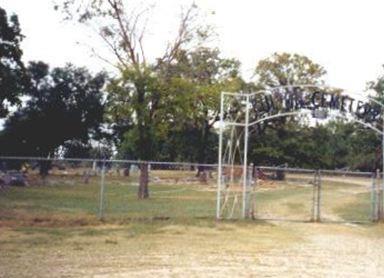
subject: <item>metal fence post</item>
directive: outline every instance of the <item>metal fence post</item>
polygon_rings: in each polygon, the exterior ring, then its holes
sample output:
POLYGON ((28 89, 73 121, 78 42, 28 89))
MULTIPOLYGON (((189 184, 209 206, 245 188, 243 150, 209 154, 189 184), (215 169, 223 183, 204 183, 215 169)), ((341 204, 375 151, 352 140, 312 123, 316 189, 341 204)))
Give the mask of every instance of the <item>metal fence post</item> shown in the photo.
POLYGON ((249 218, 253 218, 253 192, 254 194, 253 185, 253 163, 251 163, 249 167, 247 169, 247 196, 246 200, 247 204, 246 211, 246 217, 249 218))
POLYGON ((224 115, 224 94, 222 91, 221 95, 220 104, 220 115, 219 136, 219 146, 218 161, 217 180, 217 187, 216 214, 216 218, 218 221, 221 217, 221 211, 222 185, 223 187, 222 178, 222 158, 223 138, 224 126, 223 128, 224 122, 223 123, 224 115))
POLYGON ((322 185, 321 172, 319 169, 317 173, 318 175, 317 193, 317 217, 316 221, 319 222, 321 221, 321 189, 322 185))
POLYGON ((376 221, 377 220, 377 216, 376 199, 377 199, 376 194, 376 173, 374 172, 372 173, 371 182, 371 219, 372 221, 376 221))
POLYGON ((384 174, 382 171, 381 175, 379 172, 379 181, 378 185, 379 189, 379 195, 380 213, 380 218, 379 220, 383 221, 384 219, 384 174), (380 184, 380 180, 381 178, 381 182, 380 184))
MULTIPOLYGON (((379 199, 380 207, 380 213, 381 211, 380 218, 378 219, 383 220, 384 218, 383 198, 384 184, 384 125, 383 123, 382 125, 382 147, 381 145, 382 153, 382 173, 381 188, 379 196, 380 200, 379 199)), ((384 114, 383 112, 382 118, 384 123, 384 114)), ((380 174, 379 177, 380 179, 380 174)))
POLYGON ((247 180, 248 179, 247 175, 248 171, 248 160, 247 162, 248 154, 248 143, 249 123, 249 106, 250 104, 249 99, 249 95, 246 95, 246 106, 245 123, 244 130, 245 128, 244 135, 244 141, 243 162, 243 184, 242 213, 242 217, 243 219, 247 218, 246 209, 247 180))
POLYGON ((316 209, 316 193, 317 187, 316 189, 317 185, 317 174, 318 173, 314 172, 313 184, 313 188, 312 205, 312 214, 311 221, 315 221, 316 209))
POLYGON ((105 162, 103 162, 102 167, 101 173, 100 188, 99 206, 99 219, 102 220, 104 219, 104 203, 105 185, 105 162))
POLYGON ((377 169, 376 174, 376 197, 377 217, 377 221, 380 221, 382 218, 382 195, 380 183, 380 171, 381 170, 377 169))
POLYGON ((252 179, 254 179, 253 191, 252 204, 252 219, 256 219, 256 211, 257 199, 256 201, 257 195, 256 191, 258 187, 258 168, 255 166, 253 166, 252 169, 252 179))

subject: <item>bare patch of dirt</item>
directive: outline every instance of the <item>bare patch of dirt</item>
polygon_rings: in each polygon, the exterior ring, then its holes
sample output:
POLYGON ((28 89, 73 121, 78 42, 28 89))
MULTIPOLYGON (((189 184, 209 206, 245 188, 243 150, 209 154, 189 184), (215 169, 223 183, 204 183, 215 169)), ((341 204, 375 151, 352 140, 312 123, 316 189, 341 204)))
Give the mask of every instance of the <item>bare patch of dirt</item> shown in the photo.
POLYGON ((43 235, 30 229, 27 234, 9 229, 3 230, 3 234, 0 238, 0 245, 3 251, 0 255, 0 269, 10 277, 47 277, 54 276, 77 277, 258 277, 382 277, 384 273, 384 249, 379 247, 384 245, 383 227, 371 225, 290 223, 284 222, 249 224, 241 223, 218 223, 211 227, 198 227, 172 224, 161 227, 148 234, 136 234, 138 230, 133 226, 116 226, 98 227, 91 231, 85 230, 71 233, 70 238, 61 233, 45 231, 43 235))
MULTIPOLYGON (((212 251, 205 253, 198 252, 187 254, 188 258, 173 256, 164 252, 153 254, 151 260, 156 260, 159 265, 148 265, 141 268, 127 269, 116 272, 111 269, 105 273, 97 273, 94 277, 186 277, 312 277, 382 277, 384 273, 384 266, 382 262, 384 258, 384 250, 380 248, 384 243, 384 239, 379 237, 370 237, 366 235, 364 229, 359 226, 340 225, 342 227, 324 225, 310 224, 295 224, 305 236, 304 240, 287 245, 282 245, 280 241, 275 241, 275 246, 265 249, 259 249, 255 246, 250 245, 248 250, 236 250, 226 253, 212 251), (304 232, 307 228, 312 230, 309 232, 304 232)), ((287 227, 292 228, 292 224, 282 224, 287 227)))

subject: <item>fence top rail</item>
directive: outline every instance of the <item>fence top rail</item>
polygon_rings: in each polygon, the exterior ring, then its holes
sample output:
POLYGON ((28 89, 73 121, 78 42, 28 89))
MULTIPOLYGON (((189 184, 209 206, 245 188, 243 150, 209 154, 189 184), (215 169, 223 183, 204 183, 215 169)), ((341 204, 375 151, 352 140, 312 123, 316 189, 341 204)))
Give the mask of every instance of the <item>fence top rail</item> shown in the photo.
MULTIPOLYGON (((168 165, 173 166, 192 167, 190 166, 198 167, 198 166, 210 168, 217 168, 219 164, 205 164, 189 162, 167 162, 153 161, 135 160, 113 159, 84 158, 53 158, 39 157, 17 156, 0 156, 0 160, 12 160, 35 161, 41 161, 64 162, 87 162, 91 163, 95 162, 102 163, 135 164, 147 163, 153 165, 168 165)), ((255 168, 263 170, 269 170, 274 171, 281 170, 293 172, 310 173, 314 173, 318 171, 324 174, 337 174, 363 176, 371 176, 375 173, 371 172, 348 171, 346 170, 320 170, 301 168, 282 167, 272 166, 254 166, 255 168)), ((244 167, 241 164, 237 165, 223 164, 222 163, 222 167, 244 167)), ((252 164, 248 167, 253 167, 252 164)), ((382 176, 382 173, 379 174, 382 176)))
POLYGON ((280 170, 292 172, 301 172, 310 173, 314 173, 317 171, 313 169, 295 168, 285 167, 267 166, 254 166, 258 169, 265 170, 277 171, 280 170))
POLYGON ((352 175, 369 176, 371 176, 375 173, 373 172, 366 172, 356 171, 338 170, 321 170, 321 173, 328 174, 335 174, 352 175))
POLYGON ((313 169, 297 168, 284 167, 268 166, 256 166, 256 168, 263 170, 268 170, 275 171, 282 170, 291 172, 312 173, 318 172, 324 174, 331 174, 346 175, 367 176, 371 176, 375 173, 371 172, 352 171, 342 170, 323 170, 321 169, 317 170, 313 169))
POLYGON ((13 160, 36 161, 41 161, 64 162, 90 162, 113 163, 119 163, 134 164, 138 164, 145 163, 153 165, 161 165, 184 166, 193 166, 198 167, 196 166, 209 167, 217 167, 217 164, 206 164, 187 162, 163 162, 155 161, 133 160, 113 159, 79 158, 54 158, 34 157, 12 156, 0 156, 0 160, 13 160))

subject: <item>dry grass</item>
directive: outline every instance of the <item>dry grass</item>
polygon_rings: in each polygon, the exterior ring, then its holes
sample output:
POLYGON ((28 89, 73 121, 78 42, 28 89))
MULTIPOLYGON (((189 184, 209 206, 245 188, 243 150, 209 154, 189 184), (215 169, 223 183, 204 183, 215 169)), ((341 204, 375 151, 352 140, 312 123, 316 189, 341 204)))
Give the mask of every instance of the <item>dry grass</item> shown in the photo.
POLYGON ((183 273, 182 269, 189 270, 191 274, 202 275, 212 266, 225 268, 232 267, 234 263, 241 266, 240 255, 244 258, 252 258, 253 263, 257 263, 258 256, 264 252, 273 248, 277 241, 282 247, 298 240, 290 230, 269 224, 229 223, 218 223, 205 222, 192 225, 183 225, 153 222, 154 223, 137 223, 126 225, 108 225, 100 227, 66 228, 31 228, 3 229, 0 244, 2 252, 0 259, 2 273, 6 273, 8 277, 19 277, 23 276, 38 277, 48 277, 64 275, 74 276, 113 275, 154 275, 169 274, 173 271, 183 273))
POLYGON ((326 277, 330 276, 347 277, 378 277, 384 274, 384 270, 381 263, 384 253, 380 247, 384 242, 382 226, 364 226, 358 225, 294 223, 283 222, 275 223, 248 223, 244 222, 230 223, 218 223, 207 221, 201 221, 192 225, 180 225, 176 223, 155 221, 150 223, 134 223, 123 225, 108 225, 87 227, 55 228, 22 227, 11 229, 1 227, 0 247, 2 251, 0 257, 0 276, 9 277, 165 277, 231 277, 235 276, 280 277, 326 277))
POLYGON ((98 184, 74 185, 57 183, 39 187, 13 188, 0 197, 0 277, 234 277, 335 277, 379 277, 384 275, 384 268, 381 263, 384 256, 381 246, 384 242, 384 225, 352 224, 347 221, 362 218, 369 219, 369 193, 366 181, 349 182, 345 179, 324 181, 323 216, 344 221, 338 224, 320 223, 304 223, 310 216, 311 186, 305 176, 294 184, 292 179, 260 191, 256 196, 259 216, 270 216, 287 219, 291 217, 301 221, 229 221, 217 222, 213 219, 216 193, 200 185, 153 185, 151 199, 143 202, 136 201, 135 193, 137 188, 116 178, 108 184, 107 193, 108 199, 105 222, 98 221, 96 217, 98 200, 98 184))

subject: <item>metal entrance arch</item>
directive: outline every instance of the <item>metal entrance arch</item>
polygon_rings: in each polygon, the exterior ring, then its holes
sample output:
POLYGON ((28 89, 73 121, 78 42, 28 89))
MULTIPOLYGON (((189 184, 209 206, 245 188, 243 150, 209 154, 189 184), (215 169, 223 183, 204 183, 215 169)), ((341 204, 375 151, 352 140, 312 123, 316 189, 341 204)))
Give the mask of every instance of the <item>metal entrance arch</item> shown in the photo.
MULTIPOLYGON (((223 150, 226 146, 223 145, 223 137, 224 129, 229 127, 244 128, 236 140, 231 137, 231 143, 237 146, 231 149, 239 149, 239 156, 242 170, 241 177, 238 177, 242 187, 241 206, 241 218, 245 218, 249 217, 247 205, 247 192, 251 182, 250 173, 250 169, 248 163, 248 147, 249 127, 258 124, 262 122, 281 117, 311 114, 313 110, 304 111, 304 110, 289 112, 275 114, 260 118, 251 122, 249 121, 250 107, 250 98, 255 95, 268 93, 274 90, 280 90, 286 88, 304 87, 307 88, 332 88, 332 87, 321 85, 291 85, 289 86, 283 86, 247 94, 241 93, 227 93, 223 92, 221 95, 220 108, 219 137, 218 177, 217 188, 217 198, 216 219, 223 219, 222 211, 223 207, 222 201, 223 197, 223 191, 226 187, 223 173, 228 179, 228 175, 233 180, 235 170, 240 170, 238 166, 234 170, 234 159, 226 160, 223 156, 223 150), (240 113, 236 113, 236 118, 231 121, 225 120, 223 116, 229 112, 224 109, 225 96, 231 96, 235 98, 240 98, 240 113), (244 137, 241 141, 239 137, 244 137), (240 151, 241 147, 243 151, 240 151)), ((374 131, 382 137, 382 149, 384 149, 384 124, 383 131, 361 120, 354 118, 349 118, 340 113, 339 117, 358 123, 374 131)), ((367 95, 366 98, 381 107, 381 115, 384 117, 383 109, 384 105, 367 95)), ((384 162, 384 152, 383 150, 382 157, 384 162)), ((384 163, 383 164, 383 173, 384 171, 384 163)), ((384 186, 384 178, 383 180, 383 188, 384 186)))

